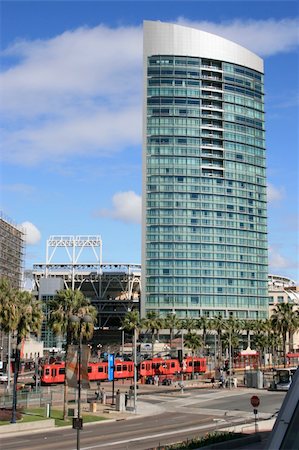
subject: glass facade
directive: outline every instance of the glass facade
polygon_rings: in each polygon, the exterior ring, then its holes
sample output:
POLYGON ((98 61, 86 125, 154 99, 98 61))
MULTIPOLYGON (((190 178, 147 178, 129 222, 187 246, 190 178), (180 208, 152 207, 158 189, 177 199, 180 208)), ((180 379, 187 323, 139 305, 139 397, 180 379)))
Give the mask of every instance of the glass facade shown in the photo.
POLYGON ((145 190, 144 257, 145 283, 144 287, 145 312, 154 310, 164 315, 174 310, 179 318, 204 316, 212 317, 220 312, 224 318, 232 314, 236 317, 252 319, 263 318, 268 316, 266 182, 263 74, 246 67, 218 60, 177 55, 152 55, 147 58, 146 132, 145 159, 145 190))

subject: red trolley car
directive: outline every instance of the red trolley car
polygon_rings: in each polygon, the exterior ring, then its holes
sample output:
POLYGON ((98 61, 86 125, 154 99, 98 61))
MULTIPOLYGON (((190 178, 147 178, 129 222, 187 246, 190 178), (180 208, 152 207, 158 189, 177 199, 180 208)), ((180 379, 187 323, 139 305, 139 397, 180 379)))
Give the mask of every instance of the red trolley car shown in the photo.
POLYGON ((192 362, 192 357, 188 357, 183 360, 182 366, 178 359, 171 359, 155 358, 150 360, 146 360, 140 363, 139 374, 141 378, 146 377, 152 377, 156 375, 161 379, 166 378, 171 378, 183 371, 184 374, 191 374, 193 370, 193 364, 194 366, 194 373, 202 373, 206 372, 206 359, 202 358, 194 357, 192 362))
MULTIPOLYGON (((155 358, 141 362, 138 367, 138 374, 141 379, 157 375, 162 379, 167 378, 171 378, 180 373, 182 369, 184 374, 191 374, 194 366, 194 373, 202 373, 206 372, 206 359, 196 357, 192 358, 188 357, 183 360, 182 367, 178 359, 171 359, 155 358)), ((56 362, 52 364, 43 364, 41 372, 41 383, 45 385, 52 384, 63 383, 65 378, 65 362, 56 362)), ((90 381, 108 381, 108 362, 91 362, 88 366, 88 375, 90 381)), ((129 361, 115 360, 114 367, 114 379, 132 379, 134 376, 134 361, 129 361)))

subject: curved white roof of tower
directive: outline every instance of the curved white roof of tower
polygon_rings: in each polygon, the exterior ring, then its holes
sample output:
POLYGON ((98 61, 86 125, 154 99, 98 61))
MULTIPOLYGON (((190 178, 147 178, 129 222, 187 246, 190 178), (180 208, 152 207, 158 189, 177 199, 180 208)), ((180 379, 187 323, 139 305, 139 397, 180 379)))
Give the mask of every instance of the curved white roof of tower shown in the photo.
POLYGON ((205 58, 218 60, 247 67, 257 71, 263 73, 263 60, 257 55, 245 48, 231 41, 214 34, 189 27, 168 23, 164 23, 157 21, 144 21, 144 58, 153 55, 169 55, 188 56, 205 58))

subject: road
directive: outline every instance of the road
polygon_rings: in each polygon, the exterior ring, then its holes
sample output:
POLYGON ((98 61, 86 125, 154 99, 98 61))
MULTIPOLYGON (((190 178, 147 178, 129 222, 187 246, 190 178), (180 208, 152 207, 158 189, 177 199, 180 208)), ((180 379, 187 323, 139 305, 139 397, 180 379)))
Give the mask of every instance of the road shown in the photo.
MULTIPOLYGON (((107 449, 112 450, 142 450, 156 446, 175 442, 203 434, 217 428, 250 420, 253 418, 250 396, 257 391, 238 389, 233 391, 225 390, 205 390, 186 391, 183 396, 176 393, 156 393, 139 396, 139 408, 145 416, 113 422, 102 422, 90 425, 85 425, 81 433, 81 450, 107 449)), ((52 431, 3 438, 0 447, 6 450, 76 450, 76 431, 69 428, 52 431)), ((258 391, 261 402, 259 410, 261 417, 268 417, 276 412, 279 408, 286 393, 258 391)))

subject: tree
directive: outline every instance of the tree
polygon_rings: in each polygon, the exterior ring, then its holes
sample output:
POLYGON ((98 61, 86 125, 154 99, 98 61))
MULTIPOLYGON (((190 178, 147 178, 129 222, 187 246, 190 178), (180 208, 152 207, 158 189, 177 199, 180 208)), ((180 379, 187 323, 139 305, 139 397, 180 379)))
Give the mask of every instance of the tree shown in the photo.
MULTIPOLYGON (((69 345, 79 337, 79 331, 81 326, 82 337, 86 340, 91 339, 93 332, 97 316, 97 311, 95 307, 90 304, 90 300, 86 298, 82 292, 78 290, 67 289, 58 291, 56 295, 49 303, 49 311, 50 309, 48 325, 56 335, 64 336, 66 340, 65 350, 67 359, 68 349, 69 345), (88 315, 92 318, 92 322, 79 324, 72 322, 72 316, 84 317, 84 315, 88 315)), ((64 402, 63 415, 65 421, 67 418, 67 380, 65 376, 64 389, 64 402)))
POLYGON ((124 317, 123 321, 122 322, 122 326, 125 330, 130 331, 135 331, 133 330, 139 331, 141 328, 141 322, 139 316, 139 314, 137 310, 132 310, 134 311, 128 311, 124 317))
POLYGON ((137 333, 142 327, 142 322, 139 317, 139 312, 136 310, 132 311, 129 311, 125 316, 123 320, 122 325, 124 329, 129 331, 133 331, 133 349, 134 371, 134 409, 136 413, 137 390, 136 392, 137 384, 137 333))
POLYGON ((193 332, 188 332, 185 336, 184 340, 185 346, 191 350, 192 354, 192 380, 194 377, 194 359, 195 351, 202 346, 202 338, 197 333, 193 332))
POLYGON ((223 318, 221 314, 218 314, 217 316, 211 319, 211 329, 215 330, 217 334, 218 346, 218 360, 219 366, 221 366, 222 358, 222 332, 225 330, 226 326, 226 320, 223 318))
POLYGON ((152 359, 154 356, 154 351, 155 333, 159 330, 161 325, 160 323, 158 314, 154 311, 151 311, 147 312, 146 317, 142 320, 142 324, 146 329, 151 331, 152 349, 152 359))
POLYGON ((190 333, 197 328, 198 324, 197 320, 191 317, 188 317, 182 321, 182 329, 188 330, 187 331, 187 333, 190 333))
POLYGON ((283 349, 284 367, 286 366, 286 352, 287 336, 293 333, 298 330, 299 326, 298 311, 294 310, 295 306, 293 303, 281 303, 276 305, 273 311, 270 319, 272 327, 282 338, 283 349))
POLYGON ((226 333, 222 337, 222 343, 224 347, 228 349, 229 363, 229 369, 231 374, 233 370, 234 360, 233 362, 234 349, 239 346, 240 331, 242 328, 242 322, 236 318, 231 315, 226 321, 225 326, 226 333))
POLYGON ((251 348, 251 333, 252 335, 255 329, 256 321, 257 320, 246 319, 241 322, 242 326, 241 324, 242 330, 244 330, 246 332, 247 340, 247 348, 251 348))
POLYGON ((16 423, 17 391, 17 386, 20 363, 22 341, 32 333, 39 333, 42 324, 43 316, 41 305, 32 295, 32 294, 26 291, 19 291, 11 287, 7 280, 1 280, 0 285, 1 298, 0 319, 0 324, 3 331, 8 333, 12 332, 16 333, 16 346, 15 353, 14 376, 13 395, 12 414, 11 423, 16 423))
POLYGON ((177 317, 176 314, 170 313, 168 313, 164 320, 165 328, 169 330, 170 340, 169 339, 170 350, 171 350, 173 338, 174 338, 174 330, 177 329, 177 331, 180 327, 180 321, 177 317))
POLYGON ((202 351, 203 355, 205 355, 206 341, 207 331, 211 329, 211 319, 208 318, 204 316, 202 316, 197 320, 198 328, 198 329, 202 330, 202 351))

